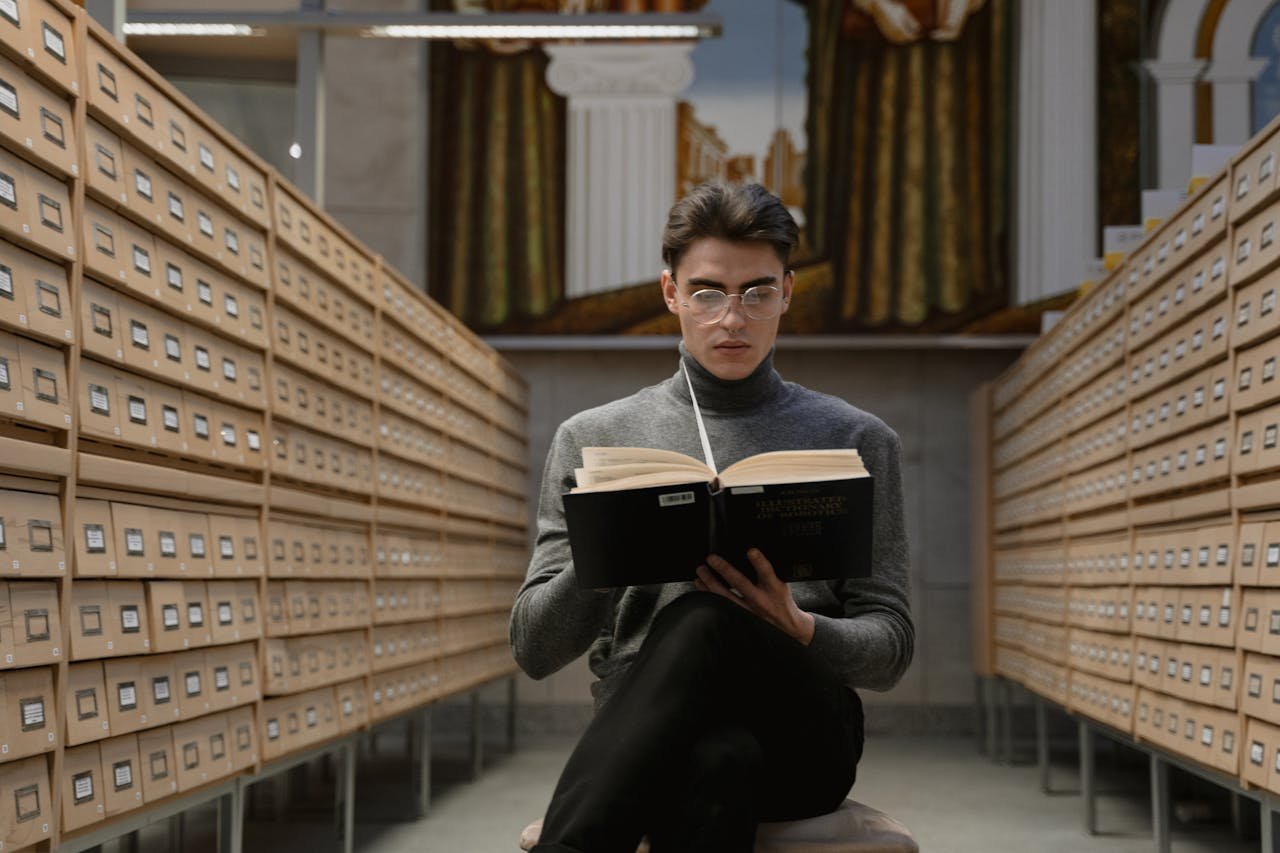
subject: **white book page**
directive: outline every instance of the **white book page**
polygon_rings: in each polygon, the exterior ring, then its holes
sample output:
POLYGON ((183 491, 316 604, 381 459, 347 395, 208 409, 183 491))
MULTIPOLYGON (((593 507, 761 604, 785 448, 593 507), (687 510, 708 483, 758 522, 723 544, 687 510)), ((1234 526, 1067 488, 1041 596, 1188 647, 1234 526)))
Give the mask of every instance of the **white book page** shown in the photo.
POLYGON ((584 467, 594 469, 608 466, 647 463, 665 463, 672 465, 692 466, 701 470, 709 470, 704 463, 695 458, 679 452, 661 449, 637 447, 587 447, 582 450, 584 467))

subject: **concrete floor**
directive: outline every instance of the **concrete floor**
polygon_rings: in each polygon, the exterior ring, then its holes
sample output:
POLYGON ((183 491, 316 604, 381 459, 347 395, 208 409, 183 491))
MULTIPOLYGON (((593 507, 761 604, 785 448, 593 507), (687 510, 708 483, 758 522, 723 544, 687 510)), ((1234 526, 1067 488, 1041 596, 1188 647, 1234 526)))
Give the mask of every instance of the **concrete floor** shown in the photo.
MULTIPOLYGON (((1073 749, 1055 750, 1051 795, 1040 793, 1038 769, 1031 763, 998 765, 978 753, 972 738, 912 736, 872 737, 868 743, 853 796, 896 817, 913 830, 925 853, 991 853, 997 851, 1148 853, 1152 850, 1146 765, 1140 753, 1103 746, 1098 749, 1098 834, 1090 838, 1084 832, 1073 749)), ((490 744, 484 772, 476 781, 467 781, 466 747, 463 741, 433 742, 432 805, 429 816, 416 822, 405 819, 411 800, 403 741, 383 736, 376 753, 362 756, 358 778, 356 850, 362 853, 501 853, 516 850, 520 829, 543 812, 573 740, 526 740, 514 755, 503 752, 500 743, 490 744)), ((245 825, 244 849, 250 853, 326 853, 334 849, 333 780, 326 767, 318 765, 292 779, 288 805, 278 817, 272 813, 270 790, 266 789, 245 825)), ((1256 806, 1248 806, 1244 820, 1254 840, 1240 840, 1231 829, 1229 797, 1221 790, 1175 772, 1171 776, 1175 808, 1197 808, 1213 817, 1193 824, 1175 824, 1174 853, 1241 853, 1258 851, 1256 806)), ((189 813, 183 853, 212 853, 212 814, 189 813)), ((155 853, 169 848, 161 826, 140 835, 137 851, 155 853)), ((127 850, 113 844, 104 846, 104 853, 127 850)))
MULTIPOLYGON (((1089 837, 1083 832, 1081 797, 1075 793, 1041 794, 1035 765, 1001 766, 978 754, 971 738, 887 737, 869 741, 854 792, 855 798, 892 814, 913 830, 922 850, 954 853, 1104 851, 1111 853, 1149 853, 1153 846, 1143 765, 1109 766, 1107 753, 1100 751, 1098 813, 1100 836, 1089 837)), ((520 828, 542 812, 571 746, 571 741, 542 741, 523 745, 515 755, 497 757, 477 782, 446 787, 436 798, 430 815, 418 823, 390 825, 358 836, 363 853, 406 853, 515 851, 520 828)), ((1227 800, 1216 802, 1221 821, 1175 828, 1174 849, 1180 853, 1232 853, 1259 850, 1258 842, 1237 840, 1227 819, 1227 800)), ((1072 755, 1063 755, 1051 776, 1054 789, 1078 790, 1072 755)), ((1202 792, 1185 792, 1174 800, 1205 802, 1202 792)))

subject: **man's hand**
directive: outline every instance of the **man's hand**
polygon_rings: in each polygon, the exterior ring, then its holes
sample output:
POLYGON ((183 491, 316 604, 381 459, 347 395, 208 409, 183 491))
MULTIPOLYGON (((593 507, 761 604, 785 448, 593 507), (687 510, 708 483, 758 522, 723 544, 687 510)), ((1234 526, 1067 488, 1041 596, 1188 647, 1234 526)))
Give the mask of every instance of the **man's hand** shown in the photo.
POLYGON ((757 582, 753 583, 732 565, 717 555, 707 557, 707 565, 699 566, 694 584, 697 589, 719 595, 753 613, 807 646, 813 638, 815 627, 814 615, 799 608, 792 595, 789 586, 777 577, 771 564, 759 550, 753 548, 748 551, 748 557, 757 575, 757 582))

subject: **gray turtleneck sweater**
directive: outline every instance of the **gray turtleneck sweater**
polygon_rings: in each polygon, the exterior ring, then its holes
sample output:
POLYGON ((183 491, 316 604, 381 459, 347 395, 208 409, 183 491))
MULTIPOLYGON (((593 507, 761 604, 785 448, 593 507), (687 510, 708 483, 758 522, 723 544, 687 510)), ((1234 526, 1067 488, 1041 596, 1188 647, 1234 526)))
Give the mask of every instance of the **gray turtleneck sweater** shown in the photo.
MULTIPOLYGON (((909 608, 907 570, 910 555, 904 527, 899 438, 882 420, 843 401, 782 380, 773 366, 772 353, 747 379, 723 381, 703 368, 681 345, 681 357, 692 381, 718 468, 761 452, 790 449, 856 448, 874 479, 873 572, 871 578, 792 583, 792 594, 800 607, 816 615, 816 626, 809 652, 820 656, 852 687, 887 690, 899 680, 913 657, 914 628, 909 608)), ((694 589, 691 582, 619 589, 603 593, 577 587, 561 497, 575 484, 573 468, 581 466, 581 449, 590 446, 639 446, 672 449, 702 459, 701 445, 684 373, 678 369, 672 378, 623 399, 579 413, 565 421, 556 432, 546 461, 537 519, 537 539, 525 582, 518 592, 509 627, 514 658, 532 678, 545 678, 589 650, 590 668, 599 680, 591 686, 597 708, 611 693, 617 679, 636 655, 658 610, 694 589)))

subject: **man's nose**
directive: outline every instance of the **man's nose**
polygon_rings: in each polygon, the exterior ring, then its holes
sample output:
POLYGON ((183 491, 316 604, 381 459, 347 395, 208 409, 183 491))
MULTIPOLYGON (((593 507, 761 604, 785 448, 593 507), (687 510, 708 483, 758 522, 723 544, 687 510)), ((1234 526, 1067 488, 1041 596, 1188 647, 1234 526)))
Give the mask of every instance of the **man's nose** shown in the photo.
POLYGON ((748 319, 740 294, 729 294, 726 312, 720 323, 723 327, 735 329, 745 327, 748 319))

